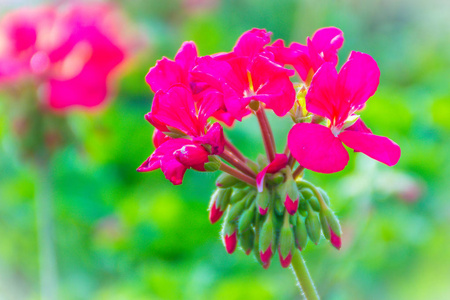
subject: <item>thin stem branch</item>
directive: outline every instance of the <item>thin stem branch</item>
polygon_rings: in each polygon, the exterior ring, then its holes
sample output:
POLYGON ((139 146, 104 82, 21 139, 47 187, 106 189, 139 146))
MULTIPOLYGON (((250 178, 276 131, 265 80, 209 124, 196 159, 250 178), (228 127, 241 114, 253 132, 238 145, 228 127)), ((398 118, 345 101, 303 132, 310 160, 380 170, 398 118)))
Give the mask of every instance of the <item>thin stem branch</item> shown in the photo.
POLYGON ((315 287, 306 265, 304 260, 299 250, 296 248, 293 252, 293 255, 291 265, 293 270, 304 296, 306 300, 319 300, 320 298, 315 287))
POLYGON ((256 187, 256 183, 255 179, 227 165, 228 164, 221 163, 219 170, 220 168, 220 170, 229 174, 246 183, 255 187, 256 187))
POLYGON ((225 138, 225 147, 233 154, 238 158, 243 161, 246 162, 248 159, 232 144, 229 140, 225 138))
POLYGON ((237 158, 230 152, 226 150, 220 155, 219 154, 220 157, 235 167, 242 172, 251 177, 256 178, 256 175, 254 171, 243 162, 237 158))
POLYGON ((300 166, 297 167, 293 173, 293 178, 295 179, 301 174, 304 169, 304 167, 300 165, 300 166))
POLYGON ((267 155, 269 162, 273 161, 275 157, 276 150, 275 145, 272 129, 271 128, 264 110, 264 108, 260 107, 256 112, 256 114, 260 127, 267 155))
POLYGON ((54 239, 53 204, 53 194, 51 176, 49 169, 49 163, 47 158, 38 159, 37 167, 38 171, 38 185, 36 195, 36 211, 38 238, 40 273, 40 287, 41 299, 56 300, 58 291, 58 280, 56 254, 54 239))

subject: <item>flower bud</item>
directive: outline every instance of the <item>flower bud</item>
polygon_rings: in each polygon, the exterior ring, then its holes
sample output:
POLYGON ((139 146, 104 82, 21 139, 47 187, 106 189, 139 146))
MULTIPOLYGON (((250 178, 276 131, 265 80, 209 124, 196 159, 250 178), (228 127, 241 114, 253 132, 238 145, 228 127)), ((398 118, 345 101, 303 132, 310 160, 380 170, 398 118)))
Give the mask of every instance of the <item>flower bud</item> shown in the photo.
POLYGON ((282 216, 284 215, 285 207, 283 202, 285 199, 286 194, 284 185, 279 185, 273 196, 274 200, 273 199, 275 211, 277 215, 282 216))
POLYGON ((254 219, 255 213, 255 205, 251 205, 248 209, 244 211, 239 219, 238 226, 239 233, 240 232, 244 232, 252 223, 254 219))
POLYGON ((215 191, 211 197, 210 206, 209 208, 210 212, 209 217, 211 224, 213 224, 219 220, 222 217, 223 213, 227 207, 229 200, 229 196, 232 190, 228 189, 220 189, 220 188, 215 191))
POLYGON ((334 213, 328 208, 322 211, 322 213, 326 219, 327 224, 329 228, 329 232, 330 236, 329 240, 334 247, 339 250, 341 247, 341 228, 338 220, 334 213))
POLYGON ((236 220, 239 216, 244 211, 245 207, 246 201, 241 201, 231 205, 229 212, 228 210, 227 219, 228 221, 232 221, 236 220))
POLYGON ((235 251, 237 243, 237 233, 235 230, 231 235, 227 235, 227 233, 224 237, 224 242, 226 250, 229 254, 231 254, 235 251))
POLYGON ((253 228, 250 228, 242 232, 240 231, 239 237, 239 241, 240 245, 246 254, 247 255, 249 255, 253 249, 255 234, 253 228))
POLYGON ((231 175, 226 173, 222 173, 217 179, 216 182, 216 186, 223 188, 226 188, 231 187, 239 182, 240 182, 240 180, 231 175))
POLYGON ((220 169, 220 163, 210 162, 208 162, 204 164, 204 168, 206 172, 214 172, 220 169))
POLYGON ((271 257, 273 253, 272 250, 272 246, 275 242, 274 238, 274 234, 272 218, 269 216, 264 223, 261 229, 259 241, 259 247, 260 257, 263 264, 267 264, 270 260, 271 257))
POLYGON ((268 190, 269 189, 264 188, 262 192, 258 193, 256 197, 256 202, 258 206, 259 212, 261 215, 265 215, 267 212, 270 200, 270 194, 268 190))
POLYGON ((297 220, 296 225, 294 229, 295 237, 295 241, 297 246, 299 250, 303 250, 304 249, 306 245, 308 240, 307 229, 306 230, 305 220, 299 215, 297 215, 297 220))
POLYGON ((320 239, 321 229, 321 224, 317 215, 311 208, 308 204, 308 214, 305 220, 305 224, 309 238, 311 239, 311 241, 317 245, 320 239))
POLYGON ((324 237, 328 240, 330 240, 330 228, 327 220, 325 215, 323 211, 320 211, 319 214, 319 216, 321 224, 322 230, 324 237))
POLYGON ((272 247, 271 243, 268 248, 264 251, 260 251, 260 257, 263 264, 263 268, 266 269, 270 266, 270 261, 273 254, 272 247))
POLYGON ((233 193, 232 194, 230 199, 230 203, 233 204, 238 202, 242 200, 251 190, 245 189, 234 189, 233 193))
POLYGON ((290 215, 294 215, 297 211, 299 203, 299 194, 296 183, 293 179, 288 179, 285 184, 286 188, 286 193, 284 205, 285 205, 287 211, 290 215))
POLYGON ((314 210, 318 212, 321 210, 321 207, 318 200, 315 196, 313 196, 308 199, 308 201, 309 203, 313 209, 314 210))
POLYGON ((317 190, 322 196, 322 197, 327 205, 330 206, 330 201, 329 197, 325 191, 321 188, 318 187, 317 190))
POLYGON ((292 230, 289 224, 285 225, 281 228, 279 243, 279 254, 280 262, 283 268, 285 268, 289 266, 291 262, 292 256, 292 251, 294 244, 294 238, 292 230))

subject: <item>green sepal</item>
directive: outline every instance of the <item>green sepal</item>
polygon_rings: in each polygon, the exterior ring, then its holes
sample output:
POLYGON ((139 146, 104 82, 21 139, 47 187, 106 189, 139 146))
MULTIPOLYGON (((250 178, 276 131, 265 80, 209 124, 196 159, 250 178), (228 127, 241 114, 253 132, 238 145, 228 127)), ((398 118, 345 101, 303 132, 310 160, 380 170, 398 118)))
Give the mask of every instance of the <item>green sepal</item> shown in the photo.
POLYGON ((305 221, 301 216, 297 214, 297 220, 296 225, 294 229, 295 236, 295 240, 298 248, 302 250, 306 247, 308 239, 307 229, 306 228, 305 221))
POLYGON ((311 196, 308 200, 309 203, 313 209, 314 210, 318 212, 321 210, 321 207, 318 200, 314 195, 312 198, 311 196))
POLYGON ((273 245, 274 239, 274 232, 272 218, 268 216, 262 227, 260 232, 259 243, 259 250, 263 252, 267 250, 270 245, 274 246, 273 245))
POLYGON ((330 240, 331 235, 330 230, 330 228, 326 217, 324 213, 324 211, 320 211, 319 214, 322 230, 324 237, 328 240, 330 240))
POLYGON ((205 171, 210 172, 214 172, 220 169, 220 163, 210 162, 208 162, 204 164, 204 167, 205 171))
POLYGON ((236 220, 243 211, 245 208, 245 201, 241 201, 234 204, 232 204, 227 214, 227 218, 229 221, 233 221, 236 220))
POLYGON ((240 232, 242 232, 246 230, 251 225, 254 220, 255 214, 255 205, 251 205, 249 208, 244 211, 239 219, 238 226, 239 233, 240 232))
POLYGON ((264 188, 262 192, 258 193, 256 196, 256 204, 260 207, 264 209, 268 207, 269 206, 270 198, 270 194, 267 188, 264 188))
POLYGON ((230 203, 233 204, 243 199, 250 191, 251 190, 245 189, 234 189, 233 193, 232 194, 230 199, 230 203))
POLYGON ((292 251, 294 244, 294 238, 292 230, 288 224, 287 226, 283 226, 281 229, 279 241, 279 250, 283 258, 287 257, 290 252, 292 251))
POLYGON ((254 245, 255 239, 255 233, 253 229, 254 228, 248 228, 247 230, 243 231, 244 232, 239 231, 239 243, 242 249, 247 253, 247 252, 252 250, 254 245))
POLYGON ((232 192, 232 189, 231 188, 227 188, 225 189, 221 188, 218 197, 217 202, 217 206, 223 211, 225 211, 230 201, 230 197, 232 192))
POLYGON ((317 215, 308 205, 308 214, 305 220, 305 224, 307 231, 308 235, 312 242, 316 244, 320 241, 321 229, 321 224, 317 215))
POLYGON ((323 214, 324 214, 328 223, 328 224, 335 234, 340 237, 342 233, 340 223, 338 219, 332 210, 328 208, 324 210, 323 209, 323 214))
POLYGON ((240 180, 233 176, 227 173, 221 173, 217 179, 216 182, 216 186, 223 188, 227 188, 231 187, 240 182, 240 180))

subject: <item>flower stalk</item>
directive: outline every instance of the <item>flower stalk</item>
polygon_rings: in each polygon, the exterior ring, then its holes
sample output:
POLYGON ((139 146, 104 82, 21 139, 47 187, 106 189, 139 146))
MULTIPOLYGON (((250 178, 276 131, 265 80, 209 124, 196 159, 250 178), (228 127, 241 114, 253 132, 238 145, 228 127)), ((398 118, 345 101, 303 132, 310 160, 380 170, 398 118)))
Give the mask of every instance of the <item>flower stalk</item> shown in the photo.
POLYGON ((228 150, 234 155, 241 160, 245 162, 248 160, 231 142, 227 139, 225 139, 225 146, 227 150, 228 150))
POLYGON ((220 170, 229 174, 250 185, 256 187, 256 183, 255 179, 227 165, 228 164, 221 163, 219 170, 220 170))
POLYGON ((253 178, 257 177, 256 176, 255 172, 251 169, 243 162, 235 157, 232 153, 226 150, 220 155, 219 154, 220 157, 232 165, 240 171, 249 176, 253 178))
POLYGON ((274 160, 276 151, 274 139, 272 130, 269 123, 263 107, 260 107, 256 112, 256 114, 261 131, 264 143, 265 148, 269 162, 271 162, 274 160))
POLYGON ((299 250, 296 249, 293 251, 293 255, 291 263, 292 268, 301 289, 306 300, 319 300, 320 298, 316 289, 313 281, 310 275, 305 262, 299 250))

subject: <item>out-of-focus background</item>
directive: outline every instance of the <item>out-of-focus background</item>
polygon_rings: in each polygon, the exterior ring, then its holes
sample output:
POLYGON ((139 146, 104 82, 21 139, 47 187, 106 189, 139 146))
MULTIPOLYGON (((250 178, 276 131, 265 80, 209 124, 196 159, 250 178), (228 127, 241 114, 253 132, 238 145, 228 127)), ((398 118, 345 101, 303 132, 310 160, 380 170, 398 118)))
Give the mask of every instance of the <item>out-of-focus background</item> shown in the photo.
MULTIPOLYGON (((381 81, 378 91, 360 115, 375 134, 388 136, 402 147, 402 156, 397 166, 390 168, 360 155, 351 154, 351 162, 345 171, 330 176, 306 172, 306 177, 328 191, 334 208, 343 225, 343 247, 338 252, 323 240, 317 247, 310 242, 303 252, 318 289, 324 299, 450 299, 450 263, 450 42, 449 1, 388 0, 366 1, 346 0, 342 1, 171 0, 115 1, 146 39, 147 48, 123 69, 114 100, 103 110, 88 114, 77 112, 68 117, 80 141, 57 152, 51 163, 55 192, 55 225, 60 291, 60 299, 299 299, 292 272, 281 268, 276 260, 267 271, 240 250, 228 256, 219 238, 220 225, 208 222, 207 206, 216 175, 188 171, 182 186, 172 186, 159 171, 141 174, 134 171, 153 150, 151 139, 153 128, 142 118, 150 109, 153 95, 144 81, 145 74, 163 55, 172 58, 183 41, 195 40, 201 55, 230 50, 243 31, 256 27, 273 31, 273 37, 302 43, 319 27, 336 26, 344 31, 345 43, 340 52, 340 65, 352 50, 366 52, 375 58, 381 70, 381 81)), ((8 138, 8 125, 0 102, 0 299, 37 299, 39 295, 39 266, 34 196, 38 177, 33 168, 17 154, 8 138)), ((253 158, 264 149, 254 119, 247 119, 227 133, 244 153, 253 158)), ((280 121, 270 115, 279 149, 284 147, 289 120, 280 121)), ((39 1, 2 1, 0 10, 2 14, 21 6, 38 5, 39 1)))

